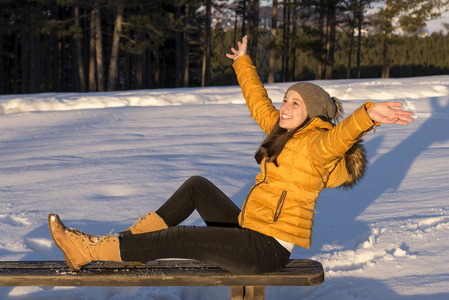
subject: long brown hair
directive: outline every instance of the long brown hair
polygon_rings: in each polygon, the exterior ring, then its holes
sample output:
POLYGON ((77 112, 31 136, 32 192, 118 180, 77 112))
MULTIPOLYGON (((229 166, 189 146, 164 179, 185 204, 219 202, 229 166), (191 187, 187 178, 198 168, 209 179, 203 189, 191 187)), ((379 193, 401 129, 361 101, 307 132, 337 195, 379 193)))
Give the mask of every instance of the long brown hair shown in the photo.
POLYGON ((302 128, 306 126, 310 122, 310 118, 308 116, 305 121, 301 125, 294 129, 290 131, 279 126, 279 119, 268 136, 264 140, 255 155, 255 159, 259 165, 265 157, 266 157, 278 167, 277 158, 283 149, 290 138, 302 128))

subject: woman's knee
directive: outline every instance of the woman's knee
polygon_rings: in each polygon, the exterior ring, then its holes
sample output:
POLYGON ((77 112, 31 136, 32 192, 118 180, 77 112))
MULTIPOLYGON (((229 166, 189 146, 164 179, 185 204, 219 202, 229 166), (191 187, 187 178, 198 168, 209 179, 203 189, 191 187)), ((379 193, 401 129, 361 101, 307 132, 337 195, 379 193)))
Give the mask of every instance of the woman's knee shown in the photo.
POLYGON ((208 180, 203 177, 198 175, 193 175, 195 176, 191 176, 188 180, 187 178, 186 182, 201 182, 205 180, 208 180))
POLYGON ((195 176, 192 176, 188 179, 185 182, 185 184, 195 187, 205 186, 209 186, 213 184, 210 181, 203 177, 198 175, 193 175, 195 176))

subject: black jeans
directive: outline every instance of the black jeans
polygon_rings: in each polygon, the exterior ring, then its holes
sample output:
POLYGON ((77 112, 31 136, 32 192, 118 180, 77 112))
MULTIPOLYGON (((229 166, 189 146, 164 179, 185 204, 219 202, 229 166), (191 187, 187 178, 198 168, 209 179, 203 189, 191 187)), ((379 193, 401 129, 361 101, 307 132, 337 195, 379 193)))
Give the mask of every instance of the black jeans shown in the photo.
POLYGON ((238 217, 240 210, 225 194, 209 181, 199 176, 194 176, 189 179, 157 210, 157 214, 165 221, 169 228, 161 231, 136 235, 122 236, 120 240, 121 259, 125 261, 148 261, 163 258, 185 258, 199 260, 220 267, 233 273, 244 274, 262 273, 277 270, 289 260, 290 252, 281 245, 273 238, 252 230, 241 228, 238 224, 238 217), (178 226, 196 209, 207 226, 178 226))

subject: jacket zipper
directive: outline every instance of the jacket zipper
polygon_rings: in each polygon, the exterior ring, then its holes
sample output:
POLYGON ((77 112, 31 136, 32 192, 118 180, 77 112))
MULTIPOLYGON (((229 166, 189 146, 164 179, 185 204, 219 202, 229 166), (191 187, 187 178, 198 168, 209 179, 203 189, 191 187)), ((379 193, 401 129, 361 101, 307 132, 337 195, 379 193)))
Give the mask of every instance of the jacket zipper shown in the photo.
POLYGON ((267 162, 268 158, 266 158, 264 162, 264 177, 262 181, 257 184, 254 185, 250 190, 244 202, 241 213, 242 217, 241 219, 240 226, 243 226, 244 220, 244 215, 247 203, 248 200, 251 194, 254 189, 265 181, 267 177, 267 162))
POLYGON ((282 210, 283 205, 286 197, 287 191, 284 190, 281 195, 279 200, 278 203, 275 214, 273 221, 276 222, 278 219, 282 210))
POLYGON ((372 130, 373 130, 374 135, 376 132, 377 125, 373 124, 375 125, 373 125, 366 130, 360 133, 358 137, 354 140, 359 140, 362 136, 372 130))
MULTIPOLYGON (((264 175, 264 179, 260 182, 252 187, 249 192, 246 198, 242 207, 241 215, 242 215, 241 221, 239 225, 242 226, 244 222, 244 213, 246 208, 247 202, 251 194, 254 189, 265 181, 267 177, 267 162, 269 159, 270 158, 266 157, 264 163, 264 170, 265 174, 264 175)), ((310 119, 298 132, 302 131, 305 128, 317 117, 313 117, 315 118, 310 119)), ((280 208, 279 213, 282 208, 283 202, 285 199, 286 191, 283 192, 283 200, 281 194, 282 204, 280 208), (284 196, 284 192, 285 192, 285 195, 284 196)), ((277 215, 276 219, 277 221, 277 217, 278 217, 277 215)), ((278 206, 279 208, 279 203, 278 206)))

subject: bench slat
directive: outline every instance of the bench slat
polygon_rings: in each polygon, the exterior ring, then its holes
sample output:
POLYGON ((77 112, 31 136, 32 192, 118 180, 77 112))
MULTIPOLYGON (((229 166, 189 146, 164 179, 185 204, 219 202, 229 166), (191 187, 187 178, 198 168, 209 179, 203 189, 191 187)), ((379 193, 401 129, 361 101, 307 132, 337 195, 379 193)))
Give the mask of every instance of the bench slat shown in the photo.
POLYGON ((321 264, 315 261, 302 259, 292 260, 283 268, 279 271, 254 275, 246 275, 232 274, 217 267, 194 260, 157 260, 148 262, 141 265, 135 265, 127 263, 105 262, 99 262, 93 263, 76 272, 70 271, 64 261, 6 261, 0 262, 0 286, 305 286, 321 284, 324 280, 324 271, 321 264))

